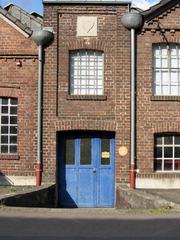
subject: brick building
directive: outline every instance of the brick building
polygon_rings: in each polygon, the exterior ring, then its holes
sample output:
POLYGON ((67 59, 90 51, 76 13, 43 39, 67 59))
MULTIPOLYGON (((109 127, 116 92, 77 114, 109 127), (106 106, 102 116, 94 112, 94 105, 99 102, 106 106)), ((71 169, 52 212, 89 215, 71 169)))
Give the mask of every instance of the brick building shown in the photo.
MULTIPOLYGON (((131 32, 124 27, 121 21, 123 15, 129 12, 131 2, 125 0, 99 1, 43 0, 45 13, 43 26, 54 32, 54 42, 45 49, 45 57, 43 91, 43 115, 42 128, 43 132, 42 157, 42 184, 56 184, 56 200, 58 206, 85 207, 114 207, 116 202, 116 189, 119 184, 130 184, 131 171, 131 116, 131 32)), ((180 66, 180 45, 179 20, 180 10, 179 0, 162 0, 156 5, 142 13, 144 20, 142 28, 136 32, 136 91, 135 158, 135 188, 180 188, 180 133, 179 124, 180 66)), ((22 35, 27 31, 22 27, 20 33, 4 20, 6 14, 0 13, 2 25, 11 30, 7 31, 11 38, 0 38, 4 42, 1 46, 1 70, 3 78, 0 83, 1 99, 1 108, 8 108, 8 113, 12 111, 9 118, 17 116, 13 111, 18 111, 18 122, 11 126, 7 124, 9 128, 18 126, 18 133, 7 133, 9 141, 4 143, 9 152, 1 153, 0 169, 3 175, 9 176, 23 177, 23 185, 26 178, 29 184, 35 184, 36 146, 36 113, 37 97, 36 93, 37 73, 37 48, 29 37, 31 33, 28 27, 28 37, 22 35), (16 33, 16 41, 13 41, 14 33, 16 33), (21 48, 17 47, 23 41, 21 48), (6 42, 8 48, 4 48, 6 42), (17 41, 18 37, 22 40, 17 41), (19 62, 23 65, 18 66, 19 62)), ((2 120, 5 113, 1 109, 2 120)))
POLYGON ((145 23, 137 38, 137 168, 139 172, 136 179, 136 188, 180 188, 180 127, 180 118, 179 114, 180 110, 179 102, 180 58, 180 3, 178 0, 163 0, 159 3, 143 13, 145 17, 145 23))
POLYGON ((22 185, 35 184, 36 144, 36 117, 37 93, 38 57, 37 45, 29 38, 34 30, 38 30, 42 28, 42 17, 38 15, 32 15, 27 13, 18 7, 10 3, 6 8, 0 8, 0 113, 1 117, 0 140, 0 184, 22 185))
MULTIPOLYGON (((130 121, 131 113, 130 100, 131 96, 130 75, 131 70, 130 54, 131 42, 130 33, 121 23, 122 16, 129 11, 129 1, 80 1, 44 0, 45 15, 44 20, 44 26, 52 28, 55 34, 54 43, 46 50, 46 60, 44 76, 44 102, 43 141, 43 182, 57 182, 57 200, 60 206, 90 206, 95 207, 99 206, 112 207, 115 201, 115 189, 118 184, 129 184, 130 174, 130 155, 131 137, 130 121)), ((180 163, 179 128, 178 104, 179 86, 180 49, 179 41, 179 1, 163 0, 158 4, 143 13, 144 25, 137 33, 137 49, 136 53, 137 63, 136 106, 136 175, 135 188, 180 188, 179 173, 180 163)))
POLYGON ((129 62, 130 56, 130 33, 125 29, 121 23, 121 17, 128 11, 129 3, 126 1, 112 1, 112 4, 106 4, 104 0, 101 4, 85 4, 80 2, 76 4, 71 4, 71 1, 56 1, 44 1, 44 7, 45 11, 44 20, 44 27, 52 27, 55 34, 54 43, 46 50, 46 61, 44 73, 43 140, 43 182, 51 182, 57 180, 58 200, 61 205, 96 206, 114 206, 115 184, 129 181, 129 151, 125 156, 121 158, 118 151, 120 146, 126 146, 129 150, 130 138, 130 117, 129 113, 130 109, 130 66, 129 62), (73 194, 73 200, 68 194, 73 194), (76 203, 75 199, 79 199, 76 203))

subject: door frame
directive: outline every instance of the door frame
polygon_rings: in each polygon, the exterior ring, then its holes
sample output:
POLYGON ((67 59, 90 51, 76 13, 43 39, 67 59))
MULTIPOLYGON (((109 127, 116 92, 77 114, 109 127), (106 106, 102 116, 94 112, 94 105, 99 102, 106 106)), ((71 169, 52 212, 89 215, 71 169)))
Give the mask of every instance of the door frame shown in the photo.
MULTIPOLYGON (((56 134, 56 178, 55 197, 55 206, 59 208, 62 208, 62 206, 60 206, 59 199, 59 193, 60 189, 59 176, 61 166, 60 161, 60 156, 59 152, 60 150, 59 146, 60 142, 60 137, 64 135, 64 139, 67 136, 77 135, 79 139, 82 136, 92 136, 94 135, 100 138, 103 136, 111 137, 114 138, 114 151, 113 156, 114 154, 114 160, 112 164, 112 168, 114 180, 114 184, 113 189, 114 189, 113 200, 113 206, 111 207, 107 206, 102 208, 114 208, 115 207, 116 197, 116 190, 115 192, 116 186, 116 170, 115 172, 116 166, 116 153, 115 155, 116 149, 116 137, 115 139, 116 133, 112 131, 90 130, 68 130, 64 131, 57 131, 56 134)), ((95 208, 100 208, 102 207, 96 206, 98 207, 92 207, 95 208)))

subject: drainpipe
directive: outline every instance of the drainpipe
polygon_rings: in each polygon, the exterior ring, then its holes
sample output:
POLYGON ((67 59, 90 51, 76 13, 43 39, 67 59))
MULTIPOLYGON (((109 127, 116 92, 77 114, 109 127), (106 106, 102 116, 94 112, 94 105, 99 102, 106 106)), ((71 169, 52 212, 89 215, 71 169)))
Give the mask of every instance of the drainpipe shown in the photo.
POLYGON ((53 39, 53 33, 49 31, 44 30, 34 31, 31 37, 38 46, 38 97, 37 116, 37 154, 36 173, 36 186, 40 186, 41 185, 42 171, 42 162, 43 164, 42 157, 42 96, 43 76, 43 65, 44 61, 43 56, 43 46, 45 46, 50 43, 53 39))
POLYGON ((135 90, 136 86, 136 45, 135 30, 137 30, 141 28, 143 24, 143 18, 141 14, 136 12, 129 12, 123 16, 121 20, 123 25, 129 30, 131 30, 131 146, 130 173, 130 189, 135 189, 135 169, 136 149, 136 94, 135 90))

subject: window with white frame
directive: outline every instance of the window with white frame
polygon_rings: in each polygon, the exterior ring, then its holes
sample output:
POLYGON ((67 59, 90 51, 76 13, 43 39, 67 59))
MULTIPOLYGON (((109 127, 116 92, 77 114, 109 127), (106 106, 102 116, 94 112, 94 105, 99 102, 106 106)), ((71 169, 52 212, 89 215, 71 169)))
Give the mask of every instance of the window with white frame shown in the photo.
POLYGON ((169 96, 179 96, 180 94, 180 44, 155 44, 153 48, 153 63, 154 85, 154 95, 169 96))
POLYGON ((104 59, 104 55, 102 51, 90 50, 77 50, 73 51, 70 51, 70 94, 73 95, 103 95, 103 75, 104 59))
POLYGON ((154 161, 154 167, 155 171, 180 171, 180 135, 175 135, 171 134, 173 135, 156 135, 155 138, 154 161))
POLYGON ((0 153, 3 154, 13 154, 17 152, 17 100, 18 99, 14 98, 1 97, 0 100, 0 153))

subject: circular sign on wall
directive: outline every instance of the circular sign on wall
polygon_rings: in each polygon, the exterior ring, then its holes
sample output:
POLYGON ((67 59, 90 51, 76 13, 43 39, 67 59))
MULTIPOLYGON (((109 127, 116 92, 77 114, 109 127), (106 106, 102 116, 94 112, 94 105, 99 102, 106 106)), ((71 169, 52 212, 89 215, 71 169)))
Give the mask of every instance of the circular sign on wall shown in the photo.
POLYGON ((119 155, 122 156, 126 156, 128 152, 128 151, 127 147, 123 146, 119 148, 119 155))

